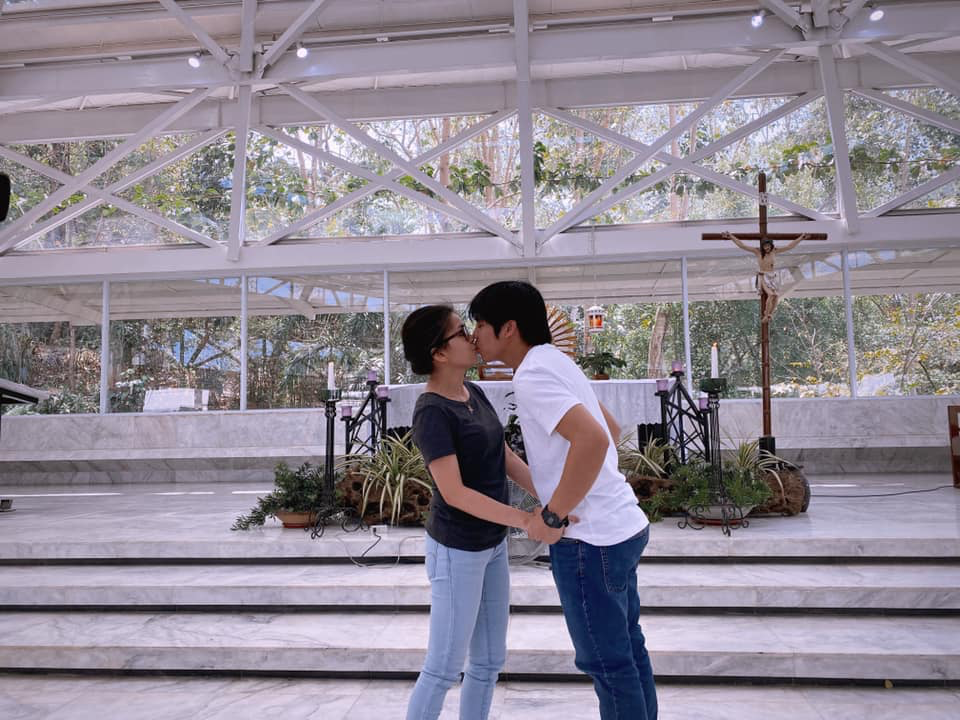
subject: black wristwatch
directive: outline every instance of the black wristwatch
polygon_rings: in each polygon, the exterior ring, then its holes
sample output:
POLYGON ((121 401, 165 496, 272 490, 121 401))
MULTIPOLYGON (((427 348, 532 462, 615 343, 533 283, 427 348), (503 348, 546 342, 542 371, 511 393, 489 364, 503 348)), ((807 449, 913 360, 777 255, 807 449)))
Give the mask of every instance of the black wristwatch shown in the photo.
POLYGON ((565 517, 561 519, 558 515, 550 510, 548 506, 544 506, 541 512, 541 516, 543 521, 546 526, 555 529, 560 529, 569 525, 569 519, 565 517))

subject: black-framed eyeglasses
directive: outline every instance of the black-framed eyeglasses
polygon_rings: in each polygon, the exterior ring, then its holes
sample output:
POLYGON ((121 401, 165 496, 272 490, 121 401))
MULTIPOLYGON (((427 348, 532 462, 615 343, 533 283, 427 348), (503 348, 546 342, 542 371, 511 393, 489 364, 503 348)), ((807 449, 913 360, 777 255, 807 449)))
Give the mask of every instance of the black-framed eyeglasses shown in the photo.
POLYGON ((455 338, 461 336, 470 342, 470 335, 465 325, 461 324, 458 330, 448 336, 441 338, 434 346, 435 349, 439 349, 455 338))

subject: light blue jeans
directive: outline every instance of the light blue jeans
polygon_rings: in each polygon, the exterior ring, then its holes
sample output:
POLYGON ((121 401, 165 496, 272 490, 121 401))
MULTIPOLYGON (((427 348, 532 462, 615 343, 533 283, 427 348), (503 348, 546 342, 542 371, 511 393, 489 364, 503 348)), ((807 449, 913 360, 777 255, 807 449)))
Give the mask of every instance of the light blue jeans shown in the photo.
POLYGON ((431 584, 430 628, 427 655, 408 704, 406 720, 433 720, 440 715, 446 693, 465 671, 460 700, 460 720, 485 720, 489 712, 495 685, 506 658, 506 635, 509 612, 509 575, 506 539, 494 548, 476 552, 460 550, 444 546, 427 535, 425 543, 426 570, 431 584))

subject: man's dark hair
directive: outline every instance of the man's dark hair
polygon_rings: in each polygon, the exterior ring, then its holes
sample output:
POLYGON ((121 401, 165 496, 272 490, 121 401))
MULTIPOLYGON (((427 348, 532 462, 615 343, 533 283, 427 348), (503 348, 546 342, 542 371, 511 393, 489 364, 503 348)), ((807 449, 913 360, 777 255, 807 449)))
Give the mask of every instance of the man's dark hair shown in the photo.
POLYGON ((503 325, 510 320, 515 320, 520 335, 525 343, 532 346, 550 343, 552 339, 547 318, 546 305, 540 292, 532 284, 522 281, 501 281, 487 286, 474 297, 469 306, 469 316, 477 321, 482 321, 492 326, 497 337, 503 325))
POLYGON ((430 375, 433 370, 433 353, 442 346, 449 319, 454 311, 450 305, 430 305, 418 309, 409 314, 403 324, 401 334, 405 357, 414 373, 421 375, 430 375))

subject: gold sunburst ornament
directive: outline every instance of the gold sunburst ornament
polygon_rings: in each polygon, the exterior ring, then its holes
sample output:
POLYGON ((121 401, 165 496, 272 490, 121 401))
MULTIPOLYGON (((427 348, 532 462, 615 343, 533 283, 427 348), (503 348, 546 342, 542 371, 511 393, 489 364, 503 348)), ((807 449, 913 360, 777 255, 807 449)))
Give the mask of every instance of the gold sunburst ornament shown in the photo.
POLYGON ((578 341, 575 324, 570 319, 566 312, 557 306, 547 305, 547 318, 550 331, 552 344, 575 360, 578 353, 578 341))

